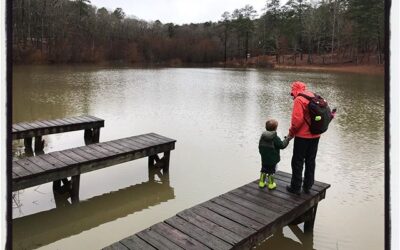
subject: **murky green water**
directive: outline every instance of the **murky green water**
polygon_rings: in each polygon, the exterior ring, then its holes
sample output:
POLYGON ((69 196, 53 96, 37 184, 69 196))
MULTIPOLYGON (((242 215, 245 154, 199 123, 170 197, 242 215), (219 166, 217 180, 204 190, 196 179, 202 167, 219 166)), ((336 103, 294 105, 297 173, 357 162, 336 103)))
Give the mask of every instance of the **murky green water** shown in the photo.
MULTIPOLYGON (((298 228, 284 228, 282 234, 277 234, 260 245, 259 249, 384 249, 384 96, 383 77, 342 74, 255 70, 178 68, 174 69, 148 69, 108 68, 81 66, 20 66, 14 68, 13 97, 13 122, 49 119, 88 114, 105 119, 105 126, 101 131, 100 142, 154 131, 177 140, 176 149, 171 152, 170 175, 152 180, 153 173, 148 173, 147 158, 81 175, 80 204, 72 206, 62 197, 54 198, 51 184, 42 185, 15 193, 13 208, 13 233, 15 249, 98 249, 139 231, 173 215, 182 210, 257 179, 260 168, 260 158, 258 154, 258 140, 266 119, 272 117, 280 121, 278 131, 283 137, 287 132, 291 115, 290 81, 301 80, 308 83, 310 89, 319 93, 329 100, 331 105, 338 108, 338 115, 321 139, 317 158, 316 179, 331 184, 326 197, 319 205, 313 235, 303 235, 298 228)), ((45 153, 84 145, 83 131, 46 136, 45 153)), ((280 170, 291 172, 290 163, 293 144, 281 153, 280 170)), ((21 155, 22 142, 14 142, 15 158, 21 155)))

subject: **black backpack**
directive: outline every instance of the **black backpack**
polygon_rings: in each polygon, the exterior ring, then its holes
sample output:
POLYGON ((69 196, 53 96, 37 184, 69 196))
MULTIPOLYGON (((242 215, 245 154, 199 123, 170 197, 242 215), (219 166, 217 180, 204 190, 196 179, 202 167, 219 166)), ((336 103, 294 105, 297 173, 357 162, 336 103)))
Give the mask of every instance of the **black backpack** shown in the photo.
POLYGON ((327 101, 323 98, 317 94, 313 94, 316 96, 312 97, 299 92, 299 96, 301 96, 309 100, 308 108, 310 116, 311 124, 305 119, 306 123, 309 125, 311 133, 314 134, 321 134, 325 132, 328 128, 329 124, 333 118, 330 107, 328 105, 327 101))

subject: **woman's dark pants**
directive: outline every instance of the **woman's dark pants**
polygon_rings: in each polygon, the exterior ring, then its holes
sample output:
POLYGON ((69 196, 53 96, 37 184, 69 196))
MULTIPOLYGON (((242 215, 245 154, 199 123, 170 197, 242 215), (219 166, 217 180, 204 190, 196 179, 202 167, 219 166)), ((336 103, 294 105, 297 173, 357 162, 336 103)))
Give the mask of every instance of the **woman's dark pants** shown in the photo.
POLYGON ((312 186, 314 184, 315 162, 316 157, 318 148, 319 138, 308 139, 304 138, 295 137, 294 141, 293 154, 291 163, 292 169, 292 174, 291 185, 292 189, 297 191, 301 189, 302 179, 303 165, 305 162, 305 171, 304 176, 303 189, 309 190, 312 186))

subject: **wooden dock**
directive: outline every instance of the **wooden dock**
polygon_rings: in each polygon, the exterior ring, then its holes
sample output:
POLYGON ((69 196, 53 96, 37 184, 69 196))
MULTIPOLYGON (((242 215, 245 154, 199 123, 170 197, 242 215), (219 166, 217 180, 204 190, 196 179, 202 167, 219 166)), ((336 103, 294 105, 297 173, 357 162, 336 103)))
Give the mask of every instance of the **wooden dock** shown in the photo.
POLYGON ((104 127, 104 120, 90 115, 84 115, 86 116, 81 116, 58 119, 50 120, 45 120, 29 122, 23 122, 17 123, 12 125, 12 140, 24 139, 24 143, 25 147, 28 151, 32 151, 32 138, 35 138, 35 151, 39 151, 43 150, 43 145, 42 136, 52 134, 74 131, 83 130, 85 131, 84 134, 85 141, 95 142, 99 142, 100 130, 101 127, 104 127))
POLYGON ((312 231, 319 201, 325 198, 326 189, 331 185, 319 182, 315 182, 309 194, 294 195, 286 191, 286 185, 290 184, 291 175, 283 172, 277 172, 275 179, 278 186, 276 190, 260 189, 257 180, 205 202, 185 210, 170 218, 113 244, 103 249, 214 249, 249 249, 259 243, 286 225, 298 224, 304 222, 304 231, 312 231))
POLYGON ((79 191, 80 175, 84 173, 145 157, 149 157, 149 168, 155 165, 162 168, 163 172, 167 172, 169 168, 170 151, 174 149, 176 140, 172 139, 153 133, 141 135, 74 148, 26 158, 17 160, 12 163, 12 191, 23 189, 50 182, 53 182, 53 189, 61 189, 61 182, 70 187, 71 197, 72 201, 79 201, 79 191), (159 153, 163 153, 163 159, 158 157, 159 153), (71 181, 66 180, 71 176, 71 181))

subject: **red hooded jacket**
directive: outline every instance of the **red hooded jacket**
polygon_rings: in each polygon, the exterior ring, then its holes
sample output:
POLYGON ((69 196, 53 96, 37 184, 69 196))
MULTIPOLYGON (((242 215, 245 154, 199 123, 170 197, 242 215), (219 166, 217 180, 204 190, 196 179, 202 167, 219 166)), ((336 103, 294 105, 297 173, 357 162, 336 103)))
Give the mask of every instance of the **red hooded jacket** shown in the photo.
POLYGON ((309 112, 307 107, 309 102, 305 97, 299 96, 298 97, 299 93, 303 93, 309 96, 313 97, 315 95, 311 92, 306 90, 306 84, 302 82, 297 81, 292 83, 291 88, 292 88, 291 93, 294 99, 294 101, 291 119, 291 126, 289 129, 289 136, 293 137, 310 138, 317 138, 321 136, 318 134, 312 134, 310 131, 309 124, 311 123, 310 118, 309 112), (307 122, 304 120, 307 119, 307 122))

